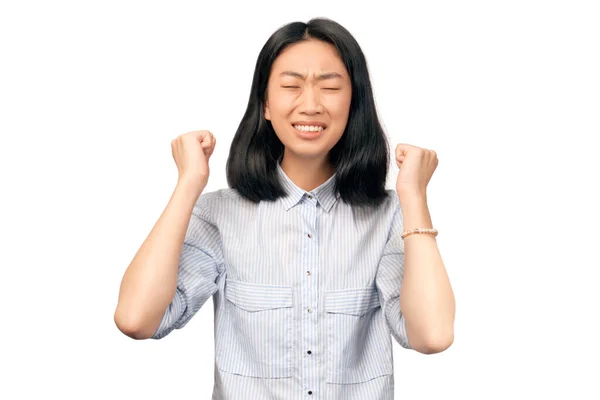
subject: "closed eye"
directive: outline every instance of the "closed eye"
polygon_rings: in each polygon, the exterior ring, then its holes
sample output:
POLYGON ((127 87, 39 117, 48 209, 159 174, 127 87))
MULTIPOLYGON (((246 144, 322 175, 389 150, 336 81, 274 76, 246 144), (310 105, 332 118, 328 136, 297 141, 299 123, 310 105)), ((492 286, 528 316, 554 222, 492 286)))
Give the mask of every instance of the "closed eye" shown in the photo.
POLYGON ((322 88, 325 90, 339 90, 342 88, 322 88))
POLYGON ((281 86, 284 88, 299 88, 299 86, 281 86))

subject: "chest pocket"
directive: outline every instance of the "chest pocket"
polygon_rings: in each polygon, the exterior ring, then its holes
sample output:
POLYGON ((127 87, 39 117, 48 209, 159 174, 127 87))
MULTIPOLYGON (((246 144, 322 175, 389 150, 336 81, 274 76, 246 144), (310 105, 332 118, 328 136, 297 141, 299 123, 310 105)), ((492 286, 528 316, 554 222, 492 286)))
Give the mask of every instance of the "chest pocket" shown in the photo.
POLYGON ((393 361, 391 335, 386 325, 375 286, 355 289, 345 289, 326 292, 325 308, 326 312, 327 336, 327 359, 326 382, 338 384, 350 384, 363 382, 377 377, 391 374, 393 370, 393 361))
POLYGON ((277 286, 249 283, 227 279, 224 290, 226 302, 224 311, 226 315, 221 320, 221 325, 218 329, 217 334, 216 359, 218 368, 225 371, 245 376, 267 378, 283 378, 292 376, 292 317, 292 286, 277 286))

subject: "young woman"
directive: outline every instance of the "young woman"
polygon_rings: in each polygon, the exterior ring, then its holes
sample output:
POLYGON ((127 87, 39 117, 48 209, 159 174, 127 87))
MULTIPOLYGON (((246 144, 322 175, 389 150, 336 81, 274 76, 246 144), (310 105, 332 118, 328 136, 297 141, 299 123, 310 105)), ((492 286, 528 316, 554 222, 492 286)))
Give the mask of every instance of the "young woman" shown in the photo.
POLYGON ((180 178, 169 204, 123 276, 115 320, 120 330, 134 339, 163 338, 174 329, 182 329, 212 295, 215 312, 215 372, 214 399, 392 399, 394 395, 392 337, 403 347, 425 353, 443 352, 453 341, 454 297, 437 245, 427 206, 426 187, 437 165, 436 152, 405 144, 396 146, 396 161, 400 169, 395 190, 384 189, 389 160, 387 141, 377 116, 365 57, 352 35, 335 21, 315 18, 307 23, 295 22, 282 27, 269 38, 258 57, 247 110, 234 137, 227 164, 229 188, 202 194, 209 177, 208 161, 217 141, 210 131, 194 131, 178 137, 171 143, 180 178))

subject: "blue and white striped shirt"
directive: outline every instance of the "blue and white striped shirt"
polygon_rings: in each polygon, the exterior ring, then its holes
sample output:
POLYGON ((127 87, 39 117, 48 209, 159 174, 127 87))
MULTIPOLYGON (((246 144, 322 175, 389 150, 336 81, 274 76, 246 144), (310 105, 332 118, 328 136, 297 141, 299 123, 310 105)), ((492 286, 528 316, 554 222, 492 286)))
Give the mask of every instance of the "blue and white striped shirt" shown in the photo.
POLYGON ((394 400, 392 336, 402 347, 410 349, 399 299, 404 265, 403 227, 401 210, 396 192, 388 189, 389 197, 377 211, 353 207, 342 202, 334 192, 334 176, 314 190, 307 192, 296 186, 278 165, 279 176, 289 195, 274 202, 251 203, 230 188, 201 194, 194 208, 181 252, 176 293, 152 339, 161 339, 175 329, 182 329, 212 295, 215 308, 215 381, 212 400, 263 399, 394 400))

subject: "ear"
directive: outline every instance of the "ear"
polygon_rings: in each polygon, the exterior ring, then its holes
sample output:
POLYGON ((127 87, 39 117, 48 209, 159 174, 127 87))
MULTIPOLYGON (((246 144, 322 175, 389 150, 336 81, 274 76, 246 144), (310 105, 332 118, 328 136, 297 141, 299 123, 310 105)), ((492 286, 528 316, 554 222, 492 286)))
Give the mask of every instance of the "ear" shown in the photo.
POLYGON ((270 120, 271 119, 270 114, 268 103, 268 101, 266 101, 264 107, 264 116, 266 120, 270 120))

